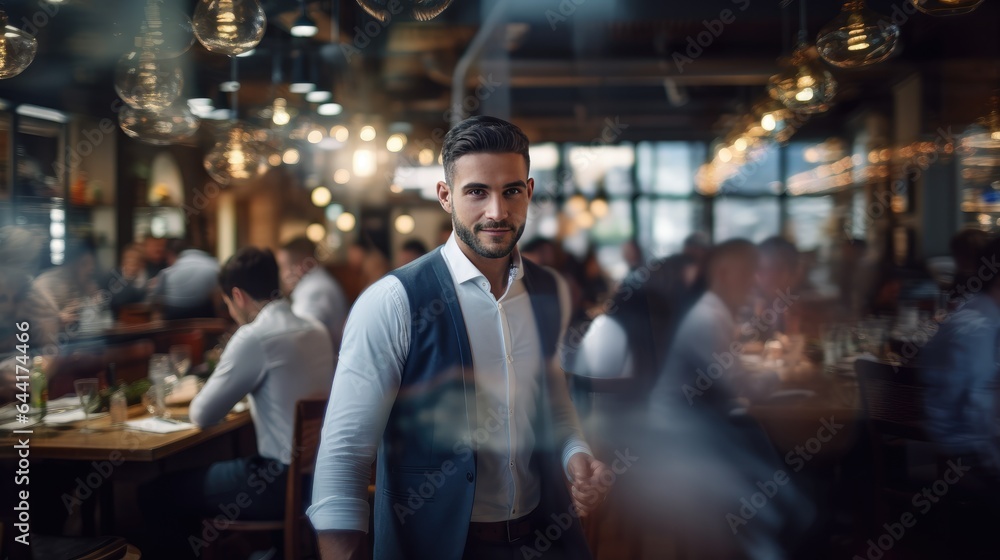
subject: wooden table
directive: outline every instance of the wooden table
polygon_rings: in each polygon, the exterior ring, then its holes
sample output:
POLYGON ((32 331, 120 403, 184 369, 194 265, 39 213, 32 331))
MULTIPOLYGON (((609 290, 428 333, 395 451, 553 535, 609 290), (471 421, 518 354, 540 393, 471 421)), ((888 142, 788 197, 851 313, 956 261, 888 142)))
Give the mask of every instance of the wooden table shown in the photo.
MULTIPOLYGON (((251 424, 250 412, 230 413, 221 423, 201 429, 196 428, 165 434, 158 434, 111 427, 109 415, 90 421, 90 425, 97 433, 80 433, 80 422, 61 426, 36 427, 33 434, 4 434, 0 439, 0 460, 16 458, 14 448, 15 436, 30 437, 30 455, 32 459, 53 459, 87 461, 107 460, 111 454, 117 451, 124 461, 155 462, 251 424)), ((130 417, 140 418, 148 415, 142 405, 130 407, 130 417)), ((187 415, 187 408, 173 407, 169 410, 174 417, 187 415)))

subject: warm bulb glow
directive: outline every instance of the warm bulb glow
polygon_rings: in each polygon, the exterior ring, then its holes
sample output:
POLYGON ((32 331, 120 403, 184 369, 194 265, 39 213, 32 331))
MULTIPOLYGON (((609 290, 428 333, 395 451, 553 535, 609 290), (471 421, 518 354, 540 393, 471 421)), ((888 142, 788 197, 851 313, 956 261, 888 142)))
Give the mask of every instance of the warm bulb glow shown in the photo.
POLYGON ((351 178, 351 173, 346 169, 339 169, 333 174, 334 181, 338 184, 345 184, 349 182, 351 178))
POLYGON ((434 161, 434 152, 429 148, 423 148, 418 154, 418 161, 421 165, 426 166, 431 165, 434 161))
POLYGON ((415 228, 415 221, 413 217, 407 214, 400 214, 395 220, 394 224, 397 232, 403 235, 407 235, 413 232, 415 228))
POLYGON ((353 230, 356 224, 356 219, 354 215, 348 212, 343 212, 336 220, 336 224, 337 228, 343 232, 348 232, 353 230))
POLYGON ((585 211, 577 215, 574 220, 577 226, 582 229, 589 229, 594 226, 595 222, 594 216, 588 212, 585 211))
POLYGON ((332 96, 332 93, 328 91, 313 91, 306 94, 305 97, 306 101, 312 103, 322 103, 329 100, 332 96))
POLYGON ((771 113, 767 113, 762 116, 761 121, 761 126, 764 130, 769 132, 774 131, 777 125, 776 117, 771 113))
POLYGON ((282 155, 277 153, 273 153, 269 155, 267 160, 269 165, 273 167, 280 165, 282 162, 282 155))
POLYGON ((287 109, 287 101, 283 98, 275 98, 272 109, 272 122, 278 126, 283 126, 288 124, 291 120, 291 116, 287 109))
POLYGON ((330 136, 339 142, 343 143, 347 141, 349 137, 349 130, 345 126, 339 125, 334 125, 330 130, 330 136))
POLYGON ((316 144, 322 141, 323 137, 323 132, 319 130, 313 130, 308 133, 307 137, 307 141, 313 144, 316 144))
POLYGON ((402 150, 405 145, 407 140, 405 135, 400 133, 391 135, 387 140, 386 145, 387 150, 391 152, 396 153, 402 150))
POLYGON ((587 201, 583 196, 578 194, 579 195, 574 195, 567 200, 566 205, 567 211, 571 214, 578 214, 584 212, 587 207, 587 201))
POLYGON ((389 186, 390 193, 391 192, 395 194, 398 194, 402 193, 404 189, 399 185, 395 183, 394 183, 389 186))
POLYGON ((306 236, 311 242, 318 243, 322 241, 326 234, 326 228, 322 225, 318 223, 314 223, 309 225, 306 229, 306 236))
POLYGON ((23 31, 8 24, 7 14, 0 9, 0 79, 10 78, 18 75, 31 64, 37 51, 37 40, 23 31))
POLYGON ((313 189, 311 195, 311 199, 313 204, 318 207, 325 207, 332 201, 332 194, 330 190, 322 185, 313 189))
POLYGON ((354 152, 352 164, 353 170, 353 174, 358 177, 369 177, 375 174, 376 170, 376 154, 374 150, 366 149, 359 149, 354 152))
POLYGON ((1000 141, 1000 131, 995 131, 991 133, 991 139, 1000 141))
POLYGON ((797 101, 806 102, 812 100, 814 96, 814 92, 811 87, 807 87, 795 93, 795 98, 797 101))
POLYGON ((230 56, 237 55, 255 48, 263 37, 266 27, 266 16, 258 0, 199 0, 192 21, 195 35, 205 48, 211 52, 230 56))
POLYGON ((734 141, 733 146, 737 151, 742 152, 746 150, 748 146, 748 142, 747 142, 746 138, 741 136, 734 141))
POLYGON ((204 164, 206 170, 212 178, 221 184, 227 184, 232 180, 241 180, 250 179, 261 173, 264 169, 261 164, 267 161, 260 152, 259 143, 253 139, 251 134, 241 125, 234 125, 229 128, 224 139, 216 144, 205 157, 204 164))
POLYGON ((281 161, 288 165, 293 165, 297 164, 300 160, 300 154, 298 150, 294 148, 288 148, 281 157, 281 161))
POLYGON ((115 89, 123 101, 137 109, 151 111, 159 111, 167 108, 179 97, 183 86, 183 76, 180 67, 171 59, 157 59, 152 51, 142 49, 124 55, 118 62, 115 72, 115 89))
POLYGON ((590 202, 590 212, 594 217, 599 219, 604 217, 608 214, 609 210, 609 205, 607 201, 602 199, 596 199, 590 202))
POLYGON ((376 136, 376 132, 373 126, 365 126, 361 128, 359 133, 359 137, 362 141, 366 141, 366 142, 374 140, 376 136))
POLYGON ((726 147, 722 147, 718 152, 718 157, 721 162, 726 163, 732 160, 733 155, 730 149, 726 147))
MULTIPOLYGON (((339 103, 324 103, 317 107, 317 113, 322 116, 335 116, 340 114, 343 110, 342 106, 339 103)), ((317 92, 311 92, 307 97, 312 94, 317 92)))

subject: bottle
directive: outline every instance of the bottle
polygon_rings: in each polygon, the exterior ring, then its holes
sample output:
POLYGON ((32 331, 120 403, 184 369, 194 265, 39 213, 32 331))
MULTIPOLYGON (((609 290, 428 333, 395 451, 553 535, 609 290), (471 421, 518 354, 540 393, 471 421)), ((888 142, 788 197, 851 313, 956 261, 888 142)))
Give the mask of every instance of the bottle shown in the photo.
POLYGON ((125 383, 120 383, 118 387, 112 394, 110 398, 110 411, 111 425, 115 427, 123 427, 127 419, 127 399, 125 391, 125 383))
POLYGON ((44 369, 43 357, 37 355, 33 361, 33 366, 29 376, 30 390, 30 405, 33 414, 37 414, 39 420, 43 419, 46 413, 48 397, 47 378, 44 369))

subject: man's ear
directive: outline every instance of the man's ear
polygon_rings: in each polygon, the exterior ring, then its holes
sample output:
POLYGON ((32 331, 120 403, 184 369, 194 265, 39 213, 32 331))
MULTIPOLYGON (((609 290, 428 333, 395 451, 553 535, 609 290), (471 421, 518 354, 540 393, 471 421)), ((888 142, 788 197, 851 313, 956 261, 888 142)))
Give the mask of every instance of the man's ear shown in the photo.
POLYGON ((232 287, 232 292, 230 298, 234 305, 241 307, 246 303, 246 294, 240 289, 236 287, 232 287))
POLYGON ((443 181, 437 182, 437 192, 438 200, 443 209, 450 214, 452 213, 452 194, 451 189, 447 183, 443 181))

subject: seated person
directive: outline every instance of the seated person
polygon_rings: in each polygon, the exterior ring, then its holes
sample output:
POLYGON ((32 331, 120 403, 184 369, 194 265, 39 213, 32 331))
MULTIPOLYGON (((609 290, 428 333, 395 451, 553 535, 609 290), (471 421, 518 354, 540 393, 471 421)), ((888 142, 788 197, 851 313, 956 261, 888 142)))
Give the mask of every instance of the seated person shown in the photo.
POLYGON ((341 286, 316 259, 316 244, 303 236, 289 241, 278 251, 277 256, 281 277, 282 290, 291 300, 291 309, 297 316, 314 318, 324 325, 329 332, 335 355, 339 350, 349 306, 341 286))
MULTIPOLYGON (((1000 276, 995 275, 983 280, 983 290, 970 296, 965 304, 949 316, 919 355, 920 371, 927 385, 925 404, 929 434, 947 455, 966 457, 977 466, 974 470, 992 481, 994 485, 1000 482, 1000 409, 997 404, 1000 375, 998 369, 1000 354, 1000 276)), ((995 238, 982 250, 987 262, 1000 252, 1000 238, 995 238)))
POLYGON ((88 240, 73 240, 68 243, 63 264, 45 271, 32 282, 28 298, 36 302, 35 315, 31 317, 32 329, 37 329, 39 338, 50 343, 58 340, 59 334, 76 330, 95 317, 83 315, 86 309, 94 310, 102 304, 96 298, 98 287, 95 280, 96 262, 93 244, 88 240))
POLYGON ((125 305, 143 302, 146 298, 146 286, 148 279, 142 248, 137 244, 129 244, 122 251, 120 266, 110 272, 101 286, 110 293, 110 304, 113 315, 117 318, 125 305))
POLYGON ((221 269, 218 280, 231 315, 240 326, 227 345, 216 368, 204 387, 191 403, 189 412, 191 421, 201 427, 220 422, 243 397, 247 396, 256 434, 258 455, 219 462, 203 468, 179 472, 156 480, 142 489, 141 504, 147 504, 146 525, 160 543, 152 550, 162 550, 165 558, 185 558, 200 554, 207 541, 186 539, 189 534, 201 537, 200 529, 179 525, 185 521, 198 521, 199 516, 215 517, 221 504, 240 504, 238 520, 281 519, 284 513, 287 472, 293 453, 291 448, 296 401, 307 398, 324 398, 329 395, 333 376, 333 351, 327 331, 317 322, 297 317, 286 300, 280 298, 278 266, 271 251, 250 247, 237 252, 221 269), (250 505, 241 504, 241 493, 250 498, 250 505))
POLYGON ((170 320, 215 316, 214 295, 216 288, 216 277, 219 271, 218 261, 206 252, 191 247, 181 239, 171 239, 167 245, 166 255, 169 266, 157 276, 154 295, 163 308, 163 319, 170 320))

